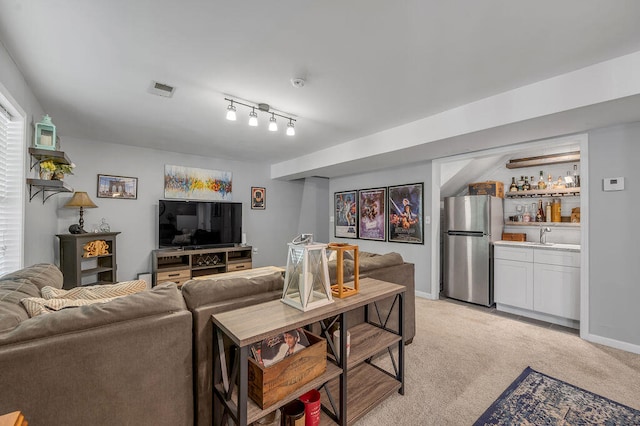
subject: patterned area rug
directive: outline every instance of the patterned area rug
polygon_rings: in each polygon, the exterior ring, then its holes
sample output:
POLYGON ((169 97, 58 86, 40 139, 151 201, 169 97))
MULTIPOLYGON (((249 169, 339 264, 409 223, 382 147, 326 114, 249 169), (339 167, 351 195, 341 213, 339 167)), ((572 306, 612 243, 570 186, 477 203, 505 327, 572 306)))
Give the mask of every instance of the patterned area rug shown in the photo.
POLYGON ((484 413, 473 426, 490 425, 640 425, 640 411, 634 409, 546 375, 527 367, 523 372, 484 413))

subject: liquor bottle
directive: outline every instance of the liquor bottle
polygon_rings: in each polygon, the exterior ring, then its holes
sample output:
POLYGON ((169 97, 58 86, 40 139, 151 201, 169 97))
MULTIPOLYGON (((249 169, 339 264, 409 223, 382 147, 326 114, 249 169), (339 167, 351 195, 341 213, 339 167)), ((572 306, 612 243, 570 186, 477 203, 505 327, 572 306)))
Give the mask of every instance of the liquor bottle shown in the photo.
POLYGON ((517 187, 518 191, 523 191, 524 182, 524 178, 525 177, 521 176, 517 183, 517 187))
POLYGON ((552 189, 553 187, 552 175, 550 173, 548 176, 547 185, 547 189, 552 189))
POLYGON ((573 166, 573 170, 574 186, 576 187, 580 187, 580 175, 578 174, 577 165, 575 165, 573 166))
POLYGON ((526 177, 525 175, 524 180, 523 190, 526 191, 530 190, 530 186, 527 175, 526 177))
POLYGON ((548 200, 545 207, 545 220, 546 222, 550 222, 551 220, 551 204, 548 200))
POLYGON ((539 190, 543 190, 546 189, 546 184, 544 178, 543 172, 541 169, 538 183, 538 188, 539 190))
POLYGON ((539 201, 538 199, 538 206, 536 216, 536 222, 545 222, 545 214, 541 198, 539 201))
POLYGON ((524 209, 523 220, 521 221, 526 222, 531 222, 531 214, 529 211, 529 206, 528 204, 524 206, 525 211, 524 209))
POLYGON ((535 182, 535 177, 533 176, 531 176, 529 181, 530 185, 530 189, 533 190, 537 189, 537 184, 533 182, 535 182))
POLYGON ((509 192, 517 192, 518 188, 516 183, 515 181, 515 177, 512 177, 512 181, 510 187, 509 192))

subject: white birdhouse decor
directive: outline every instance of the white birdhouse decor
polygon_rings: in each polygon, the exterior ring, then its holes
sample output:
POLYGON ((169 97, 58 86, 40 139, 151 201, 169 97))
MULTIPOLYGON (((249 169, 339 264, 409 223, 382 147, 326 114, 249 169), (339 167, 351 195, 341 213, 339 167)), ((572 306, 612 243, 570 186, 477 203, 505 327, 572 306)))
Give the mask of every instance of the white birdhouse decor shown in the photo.
POLYGON ((327 244, 317 243, 312 242, 312 234, 302 234, 288 244, 288 253, 282 302, 303 311, 310 310, 333 302, 330 286, 326 252, 327 244))

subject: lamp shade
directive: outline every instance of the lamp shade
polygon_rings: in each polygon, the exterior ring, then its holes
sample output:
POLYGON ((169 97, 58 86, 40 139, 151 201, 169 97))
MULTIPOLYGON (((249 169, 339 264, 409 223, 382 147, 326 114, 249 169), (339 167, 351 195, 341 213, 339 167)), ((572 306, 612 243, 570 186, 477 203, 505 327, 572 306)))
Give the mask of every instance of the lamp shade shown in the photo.
POLYGON ((94 204, 92 200, 88 196, 87 192, 75 192, 71 199, 64 206, 70 208, 74 207, 93 208, 97 208, 98 206, 94 204))

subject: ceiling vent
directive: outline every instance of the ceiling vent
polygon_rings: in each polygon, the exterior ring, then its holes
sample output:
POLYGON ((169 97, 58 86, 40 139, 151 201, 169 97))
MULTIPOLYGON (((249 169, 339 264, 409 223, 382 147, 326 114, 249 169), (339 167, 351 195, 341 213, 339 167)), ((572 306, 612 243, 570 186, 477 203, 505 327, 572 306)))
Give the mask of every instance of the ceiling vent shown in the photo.
POLYGON ((167 97, 172 97, 175 90, 175 87, 163 83, 152 81, 149 90, 150 93, 160 96, 167 97))

